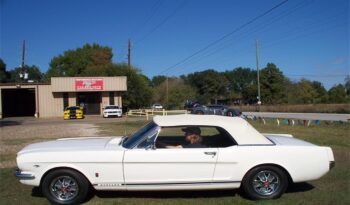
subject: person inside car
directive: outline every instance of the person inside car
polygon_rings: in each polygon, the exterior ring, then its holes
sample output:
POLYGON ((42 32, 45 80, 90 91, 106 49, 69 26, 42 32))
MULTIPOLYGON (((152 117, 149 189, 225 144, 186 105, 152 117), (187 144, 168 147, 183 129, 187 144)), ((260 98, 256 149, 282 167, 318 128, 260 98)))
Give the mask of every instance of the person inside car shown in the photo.
POLYGON ((200 137, 201 131, 199 127, 187 127, 182 129, 183 132, 184 130, 185 135, 185 139, 188 144, 182 145, 175 145, 177 146, 169 145, 165 145, 165 148, 205 148, 206 146, 202 144, 202 139, 201 135, 200 137))

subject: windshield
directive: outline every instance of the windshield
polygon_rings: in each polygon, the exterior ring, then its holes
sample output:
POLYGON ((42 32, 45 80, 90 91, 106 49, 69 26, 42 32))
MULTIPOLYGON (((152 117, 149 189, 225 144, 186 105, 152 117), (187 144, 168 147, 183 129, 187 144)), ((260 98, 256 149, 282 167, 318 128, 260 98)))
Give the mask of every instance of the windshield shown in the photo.
POLYGON ((158 127, 153 121, 147 124, 135 133, 129 137, 125 139, 125 141, 123 143, 123 147, 128 148, 132 148, 139 142, 140 142, 145 135, 150 132, 156 129, 158 127))

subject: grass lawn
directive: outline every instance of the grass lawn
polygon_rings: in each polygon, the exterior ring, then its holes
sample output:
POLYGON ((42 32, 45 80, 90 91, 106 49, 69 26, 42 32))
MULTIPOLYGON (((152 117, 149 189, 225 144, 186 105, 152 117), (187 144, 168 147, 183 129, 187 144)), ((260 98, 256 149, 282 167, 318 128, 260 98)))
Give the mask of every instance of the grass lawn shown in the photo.
MULTIPOLYGON (((275 205, 291 204, 295 205, 302 204, 314 205, 327 204, 350 204, 350 127, 348 123, 342 124, 337 123, 316 125, 308 127, 298 126, 293 127, 284 125, 278 126, 270 122, 265 125, 257 122, 251 122, 252 125, 262 132, 269 133, 289 133, 294 135, 295 137, 309 141, 318 145, 331 146, 335 155, 336 165, 327 175, 318 180, 307 183, 301 183, 290 186, 287 192, 280 199, 267 201, 260 201, 256 202, 245 199, 240 196, 238 190, 195 191, 181 192, 97 192, 85 205, 101 205, 124 204, 128 205, 157 204, 167 205, 168 204, 226 204, 268 204, 275 205)), ((29 186, 20 184, 13 174, 14 168, 5 168, 0 170, 0 204, 34 204, 41 205, 48 204, 48 201, 40 195, 38 191, 29 186)), ((120 135, 129 134, 135 131, 147 122, 139 119, 138 120, 126 121, 116 123, 98 124, 100 130, 102 135, 120 135)), ((14 156, 1 156, 1 160, 8 160, 7 158, 14 156)))

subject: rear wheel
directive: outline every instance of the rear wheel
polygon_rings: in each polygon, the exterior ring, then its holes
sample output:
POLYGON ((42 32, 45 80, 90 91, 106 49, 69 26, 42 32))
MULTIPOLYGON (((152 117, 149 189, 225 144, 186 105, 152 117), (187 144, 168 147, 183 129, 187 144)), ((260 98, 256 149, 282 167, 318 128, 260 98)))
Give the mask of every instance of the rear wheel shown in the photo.
POLYGON ((54 204, 67 205, 79 204, 83 202, 86 198, 88 194, 89 190, 89 182, 84 176, 77 172, 72 170, 65 169, 56 170, 52 171, 46 175, 43 181, 42 186, 42 190, 43 194, 50 202, 54 204))
POLYGON ((288 185, 288 179, 287 175, 284 170, 277 167, 271 166, 261 166, 251 169, 245 176, 242 183, 242 187, 244 192, 249 198, 257 200, 262 199, 272 199, 279 198, 285 191, 288 185))

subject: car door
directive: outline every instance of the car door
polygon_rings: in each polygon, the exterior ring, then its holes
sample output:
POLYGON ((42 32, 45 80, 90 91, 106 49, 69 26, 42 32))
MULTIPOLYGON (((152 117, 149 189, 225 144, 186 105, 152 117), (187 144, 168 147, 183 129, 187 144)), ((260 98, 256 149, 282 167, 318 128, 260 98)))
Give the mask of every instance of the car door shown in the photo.
MULTIPOLYGON (((124 163, 124 171, 125 183, 128 189, 131 189, 136 186, 149 186, 153 185, 162 186, 178 186, 196 183, 210 183, 212 180, 218 155, 217 156, 218 149, 205 147, 199 148, 159 148, 155 147, 151 148, 145 142, 143 147, 142 141, 139 146, 129 150, 125 151, 123 165, 124 163)), ((185 138, 172 130, 170 132, 173 136, 169 136, 160 130, 158 139, 162 136, 171 140, 167 142, 176 145, 179 138, 185 138)), ((155 140, 158 136, 153 136, 155 140)), ((179 127, 178 130, 182 130, 179 127)))

